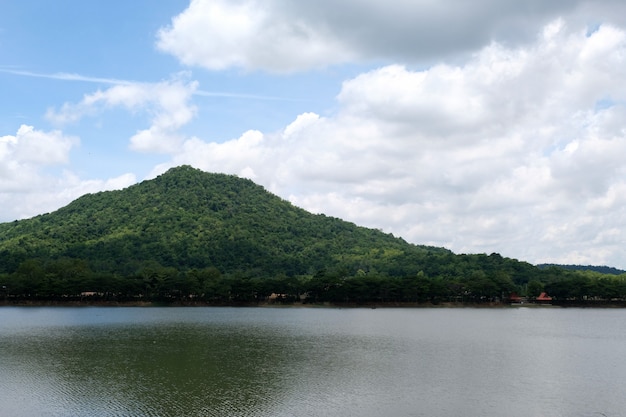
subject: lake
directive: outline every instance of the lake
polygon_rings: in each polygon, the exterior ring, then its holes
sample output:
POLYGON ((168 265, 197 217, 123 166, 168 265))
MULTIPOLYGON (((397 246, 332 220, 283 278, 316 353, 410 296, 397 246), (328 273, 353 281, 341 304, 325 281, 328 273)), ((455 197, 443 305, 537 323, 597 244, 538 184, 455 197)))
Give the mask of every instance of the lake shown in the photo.
POLYGON ((0 416, 44 416, 372 416, 400 417, 405 416, 548 416, 622 416, 626 411, 626 309, 503 308, 499 309, 445 308, 421 309, 240 308, 2 307, 0 313, 0 416))

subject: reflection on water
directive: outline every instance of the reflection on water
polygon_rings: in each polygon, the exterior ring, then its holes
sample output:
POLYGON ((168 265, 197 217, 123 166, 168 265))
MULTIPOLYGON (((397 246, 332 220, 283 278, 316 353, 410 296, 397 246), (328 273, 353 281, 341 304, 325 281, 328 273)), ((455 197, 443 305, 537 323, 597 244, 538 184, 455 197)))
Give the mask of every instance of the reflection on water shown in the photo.
POLYGON ((626 379, 626 361, 621 360, 626 334, 622 310, 507 309, 499 310, 452 309, 382 309, 142 308, 11 308, 0 308, 0 414, 14 416, 415 416, 569 416, 620 415, 626 407, 622 386, 626 379))

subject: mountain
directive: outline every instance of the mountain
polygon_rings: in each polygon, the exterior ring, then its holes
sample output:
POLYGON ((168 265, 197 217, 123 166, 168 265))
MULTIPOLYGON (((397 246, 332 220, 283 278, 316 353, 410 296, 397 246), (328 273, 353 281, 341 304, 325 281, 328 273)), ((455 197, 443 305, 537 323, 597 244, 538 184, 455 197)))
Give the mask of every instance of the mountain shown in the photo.
POLYGON ((0 224, 0 273, 15 272, 23 262, 29 259, 51 259, 72 258, 86 261, 91 270, 131 275, 148 262, 181 270, 213 267, 222 272, 255 271, 259 274, 272 275, 279 273, 290 275, 311 273, 341 264, 364 268, 391 254, 408 253, 417 254, 430 252, 447 253, 444 249, 412 245, 392 235, 354 225, 336 218, 311 214, 272 194, 249 180, 230 175, 206 173, 188 166, 174 168, 158 177, 121 190, 85 195, 55 212, 24 220, 0 224))
POLYGON ((626 273, 626 271, 612 267, 606 266, 589 265, 555 264, 538 264, 537 267, 541 269, 547 269, 553 267, 559 268, 567 270, 578 271, 590 271, 597 272, 603 274, 616 275, 620 275, 626 273))
POLYGON ((271 294, 281 294, 281 300, 297 301, 304 297, 312 302, 367 303, 438 303, 444 301, 482 303, 498 300, 514 291, 524 295, 546 290, 560 300, 602 300, 626 302, 626 280, 619 276, 554 268, 544 269, 496 254, 455 254, 446 249, 412 244, 394 236, 328 216, 312 214, 276 196, 249 180, 230 175, 208 173, 183 165, 158 177, 121 190, 85 195, 57 211, 29 219, 0 224, 0 303, 80 301, 85 294, 95 294, 108 302, 130 301, 199 302, 214 304, 255 303, 268 300, 271 294))

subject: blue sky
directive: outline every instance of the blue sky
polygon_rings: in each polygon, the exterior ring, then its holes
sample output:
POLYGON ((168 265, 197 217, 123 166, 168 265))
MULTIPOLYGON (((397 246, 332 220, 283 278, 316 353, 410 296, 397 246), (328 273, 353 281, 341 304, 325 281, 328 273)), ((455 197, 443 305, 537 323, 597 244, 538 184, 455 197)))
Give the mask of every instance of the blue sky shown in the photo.
MULTIPOLYGON (((155 45, 157 31, 171 22, 172 17, 181 12, 189 5, 188 1, 135 1, 87 2, 75 0, 65 0, 60 2, 30 1, 2 5, 0 20, 0 88, 7 99, 0 100, 0 128, 3 134, 11 132, 24 123, 47 129, 58 128, 45 117, 47 109, 68 102, 78 102, 85 94, 110 87, 116 81, 151 83, 167 80, 182 72, 189 79, 199 83, 194 102, 200 114, 185 127, 186 132, 201 131, 207 139, 219 141, 235 138, 248 129, 277 130, 289 123, 296 115, 308 111, 323 112, 332 110, 334 96, 345 77, 358 73, 358 69, 344 68, 307 74, 274 75, 260 72, 245 72, 237 69, 215 72, 200 70, 183 65, 174 57, 157 49, 155 45)), ((64 132, 80 136, 82 145, 73 150, 72 167, 79 167, 81 176, 98 178, 129 172, 147 176, 157 162, 167 161, 167 157, 131 154, 126 155, 128 137, 145 119, 146 115, 115 111, 63 128, 64 132)))
POLYGON ((181 164, 247 177, 301 207, 390 232, 412 242, 446 247, 458 253, 498 253, 531 262, 602 264, 626 268, 626 165, 622 162, 626 149, 626 5, 617 0, 557 0, 547 1, 479 0, 475 2, 411 0, 355 0, 304 2, 290 0, 109 1, 105 2, 26 0, 0 3, 0 221, 10 221, 53 211, 85 193, 122 188, 181 164))

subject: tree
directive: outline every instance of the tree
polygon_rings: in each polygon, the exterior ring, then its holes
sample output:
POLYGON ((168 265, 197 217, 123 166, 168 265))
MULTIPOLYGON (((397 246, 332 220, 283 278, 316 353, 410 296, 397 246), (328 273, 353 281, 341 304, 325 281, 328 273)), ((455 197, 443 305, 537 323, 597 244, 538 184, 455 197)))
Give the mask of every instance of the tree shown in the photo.
POLYGON ((534 279, 532 279, 528 282, 527 287, 527 296, 530 297, 535 298, 541 294, 544 290, 544 284, 539 281, 540 280, 534 279))
POLYGON ((13 276, 9 289, 12 294, 24 296, 27 295, 34 295, 40 292, 46 275, 43 262, 39 259, 29 259, 22 262, 13 276))

